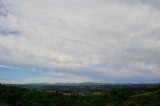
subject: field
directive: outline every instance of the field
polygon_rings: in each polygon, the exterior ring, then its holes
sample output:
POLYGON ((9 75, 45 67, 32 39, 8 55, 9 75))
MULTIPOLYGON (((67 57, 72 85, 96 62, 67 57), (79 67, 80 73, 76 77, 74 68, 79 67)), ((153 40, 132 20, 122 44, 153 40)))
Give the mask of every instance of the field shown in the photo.
POLYGON ((36 85, 33 84, 29 85, 0 85, 0 106, 160 106, 160 85, 158 84, 148 85, 138 84, 112 85, 102 85, 104 84, 96 85, 73 85, 43 85, 40 84, 36 85))

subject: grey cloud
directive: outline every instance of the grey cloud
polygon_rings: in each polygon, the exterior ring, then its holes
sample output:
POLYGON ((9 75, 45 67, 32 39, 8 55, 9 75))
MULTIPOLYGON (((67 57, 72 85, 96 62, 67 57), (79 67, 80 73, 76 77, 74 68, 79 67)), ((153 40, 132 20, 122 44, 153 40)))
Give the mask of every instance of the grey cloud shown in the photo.
POLYGON ((4 0, 0 0, 0 35, 6 36, 11 35, 20 35, 20 32, 13 27, 17 27, 16 26, 12 26, 11 22, 9 21, 14 21, 11 13, 8 8, 9 8, 6 1, 4 0))
MULTIPOLYGON (((55 68, 63 71, 63 73, 71 73, 78 75, 92 77, 96 78, 98 80, 100 76, 104 78, 111 76, 115 77, 140 76, 149 76, 150 73, 155 76, 160 73, 158 65, 160 63, 159 52, 160 44, 159 39, 160 19, 160 10, 152 7, 156 7, 154 2, 134 0, 76 0, 63 1, 51 0, 42 1, 36 0, 11 0, 10 2, 12 10, 14 14, 2 20, 0 24, 2 26, 7 23, 5 27, 16 30, 21 32, 22 36, 0 36, 0 64, 21 67, 43 69, 50 70, 55 68)), ((0 33, 4 35, 3 30, 0 33)))
POLYGON ((6 6, 5 7, 5 2, 2 0, 0 0, 0 17, 7 17, 7 16, 9 12, 6 6))

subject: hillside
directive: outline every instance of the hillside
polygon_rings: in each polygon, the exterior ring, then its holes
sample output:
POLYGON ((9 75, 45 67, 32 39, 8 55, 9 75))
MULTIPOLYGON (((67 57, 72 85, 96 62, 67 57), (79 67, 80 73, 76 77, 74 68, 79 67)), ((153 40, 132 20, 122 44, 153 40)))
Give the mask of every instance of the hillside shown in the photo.
POLYGON ((44 89, 32 89, 24 88, 13 86, 9 86, 1 85, 0 88, 0 106, 160 106, 160 86, 154 87, 131 87, 117 88, 105 90, 104 88, 95 90, 96 89, 97 88, 92 87, 94 90, 88 89, 89 88, 85 86, 82 88, 78 88, 79 92, 76 93, 70 89, 67 88, 67 87, 62 90, 54 90, 48 89, 50 90, 44 89), (86 92, 84 92, 85 90, 86 88, 86 92), (71 90, 70 91, 70 92, 67 91, 71 90))

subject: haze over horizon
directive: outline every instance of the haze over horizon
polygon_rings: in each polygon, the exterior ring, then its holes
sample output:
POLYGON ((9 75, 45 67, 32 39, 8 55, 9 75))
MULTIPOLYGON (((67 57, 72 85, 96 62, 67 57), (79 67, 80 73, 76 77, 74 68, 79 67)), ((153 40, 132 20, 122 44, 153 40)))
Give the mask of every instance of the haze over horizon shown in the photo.
POLYGON ((122 83, 160 83, 160 0, 0 0, 0 83, 72 83, 87 82, 122 83))

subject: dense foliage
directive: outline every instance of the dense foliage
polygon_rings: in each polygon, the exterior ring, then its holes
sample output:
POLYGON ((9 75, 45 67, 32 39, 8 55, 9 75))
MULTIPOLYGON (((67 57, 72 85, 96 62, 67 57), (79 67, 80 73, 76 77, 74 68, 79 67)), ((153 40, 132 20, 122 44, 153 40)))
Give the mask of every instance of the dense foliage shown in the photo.
POLYGON ((98 90, 94 92, 90 93, 68 93, 59 91, 49 90, 29 89, 12 86, 8 86, 0 85, 0 106, 160 106, 160 87, 148 88, 121 88, 109 90, 98 90))

